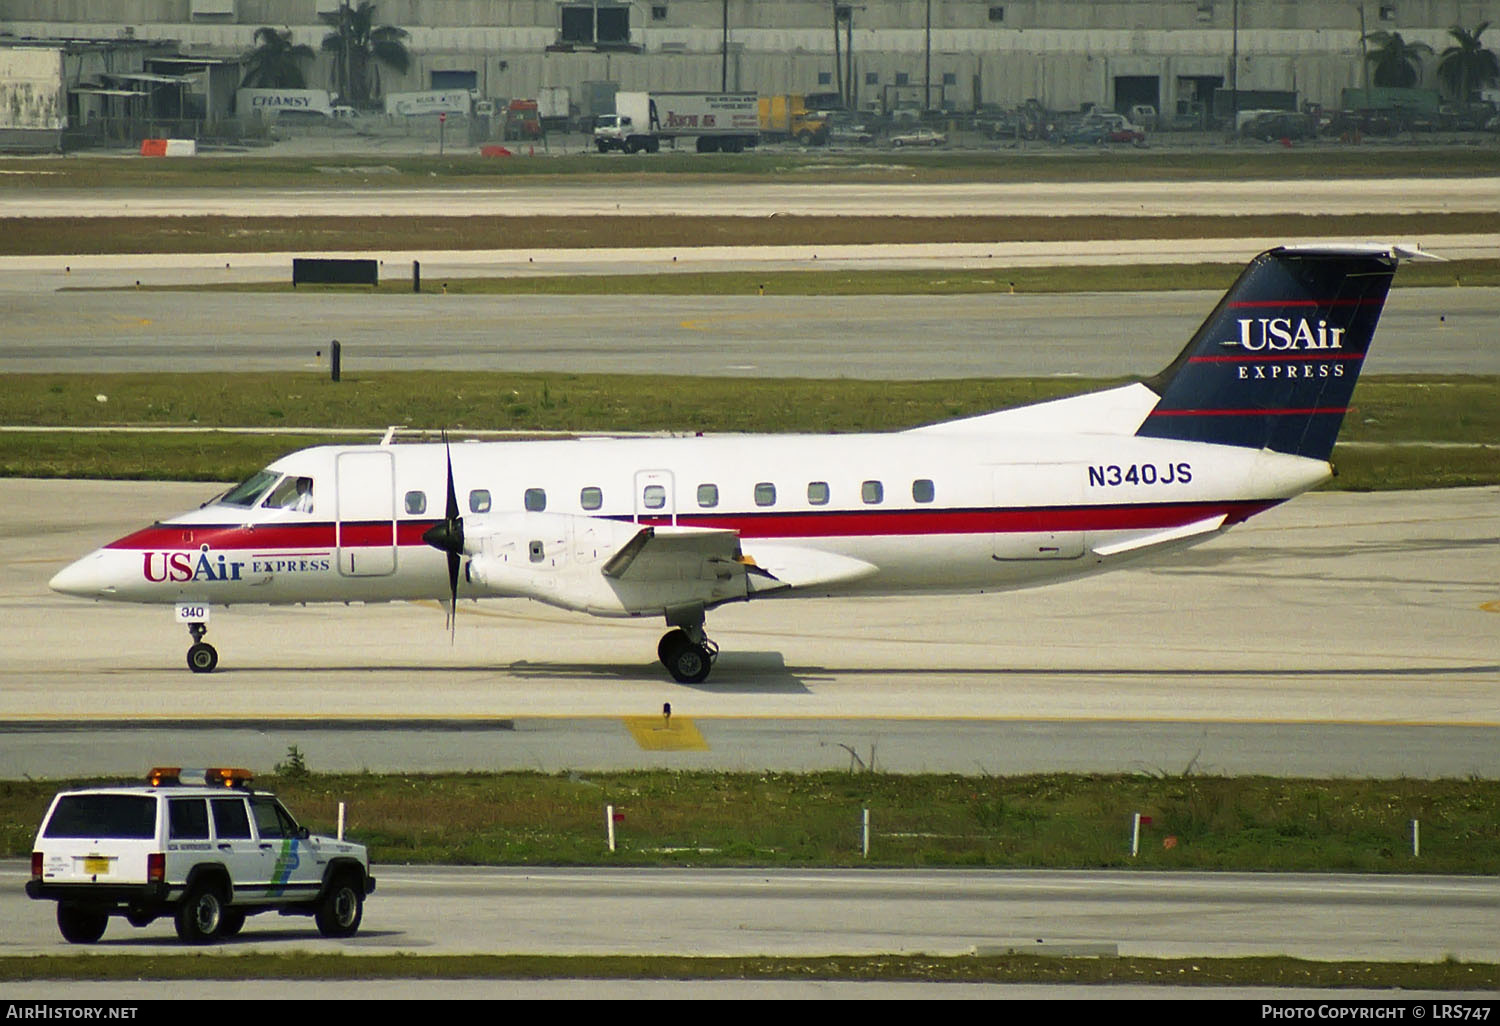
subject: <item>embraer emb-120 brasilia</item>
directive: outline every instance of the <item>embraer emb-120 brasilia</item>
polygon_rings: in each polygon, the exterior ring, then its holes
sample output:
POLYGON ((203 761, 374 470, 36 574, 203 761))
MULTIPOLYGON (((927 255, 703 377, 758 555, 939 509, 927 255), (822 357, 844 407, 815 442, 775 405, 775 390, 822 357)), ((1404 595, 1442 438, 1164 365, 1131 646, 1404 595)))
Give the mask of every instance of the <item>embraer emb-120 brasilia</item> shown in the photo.
POLYGON ((727 603, 761 598, 979 592, 1032 585, 1087 574, 1203 541, 1328 479, 1333 446, 1398 262, 1426 254, 1390 245, 1310 245, 1276 248, 1254 259, 1170 366, 1151 379, 1096 392, 893 433, 609 439, 485 443, 324 446, 293 452, 201 507, 113 541, 55 575, 51 588, 78 597, 173 605, 194 638, 186 662, 197 673, 214 670, 218 653, 202 639, 214 605, 439 599, 523 597, 601 617, 663 617, 668 627, 657 654, 674 679, 687 684, 706 680, 718 652, 705 633, 706 611, 727 603))

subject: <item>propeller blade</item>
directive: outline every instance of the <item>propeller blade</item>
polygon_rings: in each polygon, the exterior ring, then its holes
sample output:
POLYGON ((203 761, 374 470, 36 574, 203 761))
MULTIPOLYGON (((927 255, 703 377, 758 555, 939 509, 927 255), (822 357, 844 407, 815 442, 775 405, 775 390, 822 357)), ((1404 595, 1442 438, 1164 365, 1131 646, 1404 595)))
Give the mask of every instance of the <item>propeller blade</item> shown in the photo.
POLYGON ((456 615, 459 571, 464 547, 464 531, 456 494, 451 455, 451 448, 445 431, 443 438, 447 457, 446 507, 444 520, 429 529, 422 535, 424 542, 446 553, 450 591, 449 623, 451 640, 456 630, 456 615))

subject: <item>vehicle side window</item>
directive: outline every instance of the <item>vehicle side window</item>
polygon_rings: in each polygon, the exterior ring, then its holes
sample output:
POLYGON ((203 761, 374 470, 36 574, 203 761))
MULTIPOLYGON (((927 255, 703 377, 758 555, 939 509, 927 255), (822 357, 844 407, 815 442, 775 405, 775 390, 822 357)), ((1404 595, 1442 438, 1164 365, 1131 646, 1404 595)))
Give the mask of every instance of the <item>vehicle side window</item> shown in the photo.
POLYGON ((313 479, 309 477, 289 475, 280 482, 261 505, 266 508, 294 509, 301 512, 311 512, 313 508, 313 479))
POLYGON ((774 484, 762 482, 755 485, 754 494, 755 503, 759 506, 770 506, 775 504, 776 498, 776 490, 774 484))
POLYGON ((424 492, 413 490, 406 493, 404 499, 404 507, 407 514, 412 515, 420 515, 425 513, 427 508, 427 500, 424 492))
POLYGON ((919 503, 930 503, 934 501, 935 495, 935 486, 933 481, 929 479, 918 479, 912 483, 912 498, 919 503))
POLYGON ((643 503, 646 509, 662 509, 666 503, 666 491, 663 486, 654 484, 645 486, 643 494, 643 503))
POLYGON ((524 494, 524 507, 527 511, 540 512, 545 510, 547 502, 545 490, 540 488, 527 488, 524 494))
POLYGON ((717 485, 712 483, 703 483, 697 487, 697 501, 699 506, 703 508, 712 508, 717 506, 719 501, 719 491, 717 485))
POLYGON ((474 489, 469 494, 469 510, 473 513, 488 513, 491 508, 491 495, 487 489, 474 489))
POLYGON ((867 480, 862 483, 861 490, 862 501, 867 504, 877 504, 883 501, 883 483, 875 480, 867 480))
POLYGON ((243 798, 234 798, 217 798, 211 800, 216 838, 221 839, 251 839, 250 823, 243 798))
POLYGON ((580 493, 580 505, 585 510, 599 510, 602 506, 602 490, 597 487, 589 486, 582 489, 580 493))
POLYGON ((830 497, 829 485, 825 482, 809 482, 807 489, 807 498, 810 505, 827 505, 830 497))
POLYGON ((209 839, 209 827, 207 802, 203 799, 175 798, 168 801, 169 823, 169 839, 209 839))
POLYGON ((257 798, 251 802, 257 833, 261 839, 278 839, 290 836, 289 818, 274 801, 257 798))

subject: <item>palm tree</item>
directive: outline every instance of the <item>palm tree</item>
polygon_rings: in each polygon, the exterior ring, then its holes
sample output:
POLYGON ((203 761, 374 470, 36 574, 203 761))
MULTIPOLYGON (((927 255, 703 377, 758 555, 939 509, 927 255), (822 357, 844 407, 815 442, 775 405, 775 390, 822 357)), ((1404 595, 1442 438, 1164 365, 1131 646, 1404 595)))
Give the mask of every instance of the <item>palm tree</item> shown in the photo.
POLYGON ((306 78, 299 62, 316 59, 316 52, 306 44, 292 45, 290 31, 279 31, 269 27, 261 27, 254 32, 255 47, 244 56, 246 71, 240 84, 241 88, 300 89, 306 88, 306 78))
POLYGON ((1449 33, 1457 43, 1445 49, 1439 59, 1436 71, 1441 82, 1460 103, 1468 104, 1473 92, 1500 81, 1500 62, 1495 53, 1481 45, 1480 37, 1490 23, 1486 22, 1481 24, 1471 33, 1458 26, 1450 27, 1449 33))
POLYGON ((344 103, 357 106, 366 104, 380 93, 379 65, 383 65, 404 74, 410 65, 410 55, 403 41, 410 36, 405 30, 391 26, 374 27, 375 3, 363 0, 354 8, 345 0, 336 12, 322 12, 319 17, 334 28, 322 39, 321 50, 333 56, 332 83, 344 103))
POLYGON ((1407 43, 1399 33, 1380 30, 1366 35, 1365 40, 1374 45, 1365 58, 1373 67, 1373 79, 1376 86, 1386 87, 1409 88, 1417 84, 1421 77, 1422 57, 1432 55, 1432 48, 1424 43, 1407 43))

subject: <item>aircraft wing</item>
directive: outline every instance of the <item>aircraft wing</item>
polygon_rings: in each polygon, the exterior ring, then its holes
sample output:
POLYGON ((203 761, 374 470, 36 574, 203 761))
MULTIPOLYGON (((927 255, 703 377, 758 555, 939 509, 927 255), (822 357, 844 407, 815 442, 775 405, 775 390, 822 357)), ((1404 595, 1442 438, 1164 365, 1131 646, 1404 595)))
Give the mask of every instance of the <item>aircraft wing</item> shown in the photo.
POLYGON ((737 531, 700 528, 644 526, 601 568, 605 576, 622 581, 693 579, 714 574, 721 576, 743 574, 747 577, 747 590, 753 594, 789 588, 807 588, 832 585, 863 578, 876 572, 876 567, 863 561, 832 553, 790 545, 753 542, 744 547, 737 531))
POLYGON ((642 528, 608 560, 601 570, 606 577, 624 581, 696 579, 711 572, 716 574, 749 572, 755 568, 743 561, 737 531, 702 528, 646 526, 642 528))

